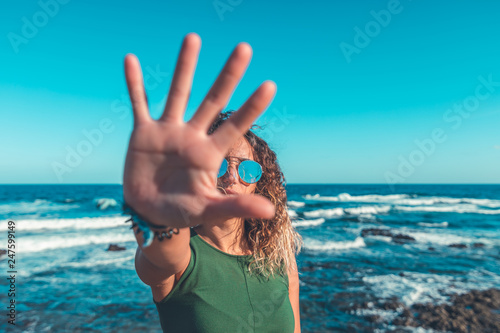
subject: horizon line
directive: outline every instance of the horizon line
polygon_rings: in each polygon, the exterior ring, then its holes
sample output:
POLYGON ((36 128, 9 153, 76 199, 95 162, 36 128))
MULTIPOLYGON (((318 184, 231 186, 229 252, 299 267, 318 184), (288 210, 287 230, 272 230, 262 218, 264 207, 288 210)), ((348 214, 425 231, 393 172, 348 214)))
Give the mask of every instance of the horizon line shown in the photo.
MULTIPOLYGON (((377 183, 288 183, 285 185, 379 185, 394 186, 417 185, 500 185, 500 183, 407 183, 399 184, 377 183)), ((120 183, 0 183, 0 186, 23 185, 47 185, 56 186, 79 185, 117 185, 124 186, 120 183)))

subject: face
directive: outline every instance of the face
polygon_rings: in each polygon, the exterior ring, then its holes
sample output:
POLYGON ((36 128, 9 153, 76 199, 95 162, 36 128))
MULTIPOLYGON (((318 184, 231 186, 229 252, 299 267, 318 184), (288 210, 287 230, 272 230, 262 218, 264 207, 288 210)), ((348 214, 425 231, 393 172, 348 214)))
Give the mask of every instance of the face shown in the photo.
MULTIPOLYGON (((241 181, 238 175, 238 166, 240 162, 240 159, 248 159, 253 160, 253 154, 251 146, 244 138, 240 138, 237 142, 235 142, 228 152, 226 158, 228 161, 228 169, 225 175, 218 179, 218 186, 220 186, 226 190, 227 194, 253 194, 256 188, 256 183, 247 185, 241 181)), ((220 188, 219 190, 224 193, 220 188)))

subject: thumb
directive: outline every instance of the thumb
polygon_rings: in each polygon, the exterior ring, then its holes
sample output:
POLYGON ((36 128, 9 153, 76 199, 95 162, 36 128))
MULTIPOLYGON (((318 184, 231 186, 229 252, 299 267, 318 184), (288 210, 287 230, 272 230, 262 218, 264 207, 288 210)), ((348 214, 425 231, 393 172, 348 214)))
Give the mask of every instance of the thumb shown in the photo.
POLYGON ((205 211, 206 218, 210 219, 239 217, 246 218, 259 218, 270 219, 274 217, 275 213, 275 208, 271 201, 261 195, 249 194, 242 194, 240 195, 234 195, 222 196, 208 204, 205 211))

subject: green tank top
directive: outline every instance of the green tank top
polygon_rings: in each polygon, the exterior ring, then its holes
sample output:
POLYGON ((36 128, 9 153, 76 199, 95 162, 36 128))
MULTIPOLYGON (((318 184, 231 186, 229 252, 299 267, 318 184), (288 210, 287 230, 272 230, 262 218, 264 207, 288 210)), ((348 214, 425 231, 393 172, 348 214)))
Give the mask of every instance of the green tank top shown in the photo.
POLYGON ((279 332, 294 333, 294 316, 289 297, 287 275, 266 278, 248 274, 248 263, 253 259, 251 255, 241 256, 228 254, 212 246, 205 241, 191 228, 190 246, 191 250, 191 259, 187 268, 173 289, 164 299, 159 302, 154 301, 158 311, 163 332, 188 333, 192 332, 215 333, 279 332))

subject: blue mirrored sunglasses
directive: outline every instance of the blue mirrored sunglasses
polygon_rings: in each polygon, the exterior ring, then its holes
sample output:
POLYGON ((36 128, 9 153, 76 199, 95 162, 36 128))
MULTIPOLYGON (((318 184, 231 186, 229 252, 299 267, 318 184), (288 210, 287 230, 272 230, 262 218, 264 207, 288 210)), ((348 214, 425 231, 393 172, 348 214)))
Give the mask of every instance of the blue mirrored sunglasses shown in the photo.
MULTIPOLYGON (((236 158, 240 160, 238 167, 238 174, 242 182, 246 184, 253 184, 259 181, 262 175, 262 168, 260 164, 255 161, 251 160, 244 160, 236 158)), ((226 157, 222 162, 221 166, 218 173, 218 178, 223 177, 227 172, 229 163, 226 157)))

